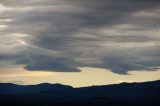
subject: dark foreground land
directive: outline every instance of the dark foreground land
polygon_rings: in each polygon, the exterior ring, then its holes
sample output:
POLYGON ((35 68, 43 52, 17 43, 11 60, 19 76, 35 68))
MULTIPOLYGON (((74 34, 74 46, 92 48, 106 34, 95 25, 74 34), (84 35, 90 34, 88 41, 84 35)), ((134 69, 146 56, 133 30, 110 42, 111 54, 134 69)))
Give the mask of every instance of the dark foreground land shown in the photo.
POLYGON ((104 106, 160 106, 160 80, 158 81, 147 82, 139 83, 124 83, 112 85, 99 86, 95 86, 79 88, 72 88, 71 86, 67 86, 59 84, 51 84, 45 83, 37 85, 22 86, 8 83, 1 83, 0 86, 0 106, 54 106, 65 105, 75 106, 79 105, 104 106))

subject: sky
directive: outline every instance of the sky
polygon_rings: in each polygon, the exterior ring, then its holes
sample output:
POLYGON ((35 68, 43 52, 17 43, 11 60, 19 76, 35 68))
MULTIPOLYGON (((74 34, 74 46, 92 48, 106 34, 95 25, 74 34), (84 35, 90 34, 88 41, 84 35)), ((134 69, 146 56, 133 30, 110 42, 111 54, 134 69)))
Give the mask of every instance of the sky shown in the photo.
POLYGON ((21 84, 36 84, 45 82, 52 83, 60 83, 77 87, 95 85, 113 84, 123 82, 139 82, 155 80, 160 80, 160 0, 0 0, 0 82, 7 82, 21 84))

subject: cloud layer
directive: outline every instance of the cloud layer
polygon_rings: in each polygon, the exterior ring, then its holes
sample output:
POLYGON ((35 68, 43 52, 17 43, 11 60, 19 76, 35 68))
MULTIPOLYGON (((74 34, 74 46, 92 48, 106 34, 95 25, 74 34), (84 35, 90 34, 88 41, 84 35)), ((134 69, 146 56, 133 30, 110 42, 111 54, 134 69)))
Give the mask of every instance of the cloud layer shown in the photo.
POLYGON ((159 68, 160 64, 160 15, 159 0, 120 0, 122 1, 114 0, 0 0, 0 33, 1 31, 0 40, 0 64, 4 62, 13 65, 25 65, 24 69, 31 70, 56 71, 61 72, 78 72, 81 70, 77 67, 92 67, 109 69, 116 73, 125 74, 129 71, 134 70, 151 70, 159 68))

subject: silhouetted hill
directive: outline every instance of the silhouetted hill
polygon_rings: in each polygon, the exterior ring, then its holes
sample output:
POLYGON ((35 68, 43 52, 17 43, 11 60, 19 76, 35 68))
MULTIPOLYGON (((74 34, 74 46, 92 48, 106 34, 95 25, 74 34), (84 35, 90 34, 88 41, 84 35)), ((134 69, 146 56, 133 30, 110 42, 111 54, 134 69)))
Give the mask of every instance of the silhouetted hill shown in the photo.
POLYGON ((73 87, 59 84, 54 84, 44 83, 36 85, 27 85, 29 86, 22 85, 18 85, 10 83, 1 83, 0 86, 0 95, 13 94, 19 94, 26 93, 30 93, 34 92, 33 93, 45 91, 58 91, 65 90, 63 91, 70 89, 74 88, 73 87))
POLYGON ((111 85, 95 86, 86 87, 78 88, 72 88, 74 87, 58 84, 52 84, 44 83, 36 85, 30 85, 26 86, 22 85, 18 85, 9 83, 1 83, 0 86, 0 106, 9 106, 13 105, 18 106, 35 106, 35 105, 39 106, 43 106, 64 105, 92 105, 103 106, 101 105, 108 106, 156 106, 160 106, 160 81, 150 81, 152 82, 134 83, 124 83, 111 85))

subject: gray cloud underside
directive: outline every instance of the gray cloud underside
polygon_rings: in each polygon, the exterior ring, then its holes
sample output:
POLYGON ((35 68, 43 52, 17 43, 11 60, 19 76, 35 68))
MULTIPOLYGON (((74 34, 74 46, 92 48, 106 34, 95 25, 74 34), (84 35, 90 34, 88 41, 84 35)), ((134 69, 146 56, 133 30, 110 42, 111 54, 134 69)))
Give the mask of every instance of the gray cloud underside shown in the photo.
POLYGON ((93 67, 109 69, 116 73, 125 74, 131 70, 154 70, 160 67, 160 19, 160 1, 158 0, 0 0, 0 4, 4 7, 7 8, 5 12, 0 12, 0 25, 6 25, 6 27, 1 30, 0 41, 0 61, 11 61, 12 64, 17 65, 25 65, 24 69, 31 70, 43 70, 47 71, 70 72, 79 72, 78 67, 93 67), (29 36, 19 37, 15 34, 23 34, 29 36), (11 19, 11 21, 3 21, 6 19, 11 19), (17 39, 22 41, 17 41, 17 39))

